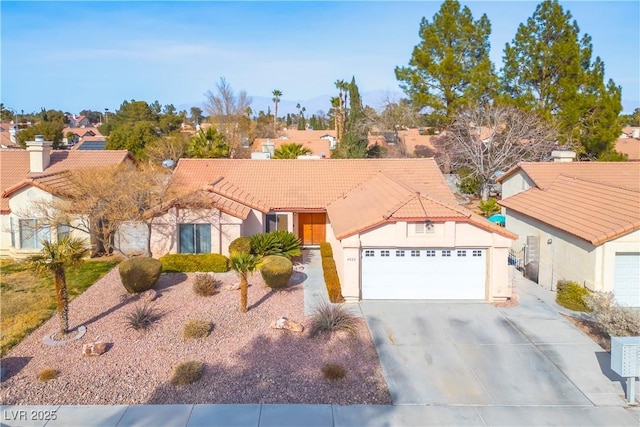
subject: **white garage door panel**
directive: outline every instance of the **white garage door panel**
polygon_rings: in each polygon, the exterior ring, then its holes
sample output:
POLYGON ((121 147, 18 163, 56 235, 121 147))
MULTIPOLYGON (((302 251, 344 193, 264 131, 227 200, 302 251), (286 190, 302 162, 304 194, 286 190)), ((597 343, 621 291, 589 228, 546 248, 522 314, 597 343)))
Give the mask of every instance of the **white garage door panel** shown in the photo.
POLYGON ((485 299, 486 252, 481 249, 451 250, 412 249, 362 249, 362 299, 485 299))
POLYGON ((615 263, 615 279, 614 291, 615 299, 619 304, 634 307, 640 307, 640 254, 636 253, 617 253, 615 263))

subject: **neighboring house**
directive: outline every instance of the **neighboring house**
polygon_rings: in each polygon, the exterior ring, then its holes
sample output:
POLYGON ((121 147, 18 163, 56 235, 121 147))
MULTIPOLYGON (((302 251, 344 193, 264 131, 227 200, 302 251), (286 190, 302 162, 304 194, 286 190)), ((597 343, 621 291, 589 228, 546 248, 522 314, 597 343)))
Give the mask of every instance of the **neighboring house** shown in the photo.
POLYGON ((0 256, 19 258, 28 256, 41 250, 41 240, 56 239, 63 235, 74 234, 67 224, 59 225, 55 228, 43 223, 42 218, 37 218, 32 207, 40 200, 50 200, 54 197, 64 195, 69 186, 68 171, 86 168, 96 168, 113 166, 134 160, 127 151, 100 151, 85 152, 51 149, 52 144, 37 135, 36 141, 29 141, 27 150, 0 150, 0 256))
POLYGON ((615 147, 616 151, 627 155, 629 161, 640 161, 640 127, 625 127, 620 137, 616 140, 615 147))
POLYGON ((433 159, 270 160, 266 161, 230 159, 181 159, 175 169, 170 191, 177 197, 154 222, 151 240, 154 257, 169 253, 228 253, 229 243, 238 237, 275 230, 288 230, 300 237, 304 246, 316 246, 323 242, 331 242, 344 297, 349 301, 364 299, 463 299, 492 301, 511 297, 512 291, 508 276, 508 252, 515 235, 458 205, 433 159))
MULTIPOLYGON (((252 145, 252 153, 269 153, 269 157, 273 157, 273 152, 285 144, 298 144, 311 150, 311 155, 323 158, 330 158, 331 152, 336 146, 335 130, 292 130, 286 129, 282 131, 282 135, 275 139, 259 138, 255 139, 252 145)), ((262 156, 253 156, 260 158, 262 156)))
POLYGON ((514 243, 514 249, 519 252, 523 248, 526 274, 548 289, 555 289, 558 279, 575 281, 594 291, 613 291, 620 303, 632 306, 640 306, 640 163, 630 162, 573 162, 565 163, 550 162, 546 163, 521 163, 498 179, 502 184, 502 199, 499 203, 503 206, 506 219, 506 228, 520 236, 514 243))
POLYGON ((86 136, 80 139, 78 143, 74 145, 71 149, 74 150, 80 150, 84 151, 89 150, 104 150, 106 146, 107 142, 104 136, 98 135, 100 136, 86 136))
POLYGON ((413 129, 402 129, 395 132, 377 132, 368 134, 369 146, 376 144, 386 147, 391 155, 415 157, 433 157, 437 151, 432 141, 440 135, 433 135, 421 134, 420 129, 415 128, 413 129))
POLYGON ((21 148, 17 140, 16 135, 18 131, 18 125, 12 122, 10 123, 4 123, 0 125, 0 148, 5 149, 12 149, 21 148))
POLYGON ((93 125, 92 124, 87 117, 83 115, 79 115, 77 116, 75 114, 67 116, 67 117, 71 126, 74 127, 78 128, 85 127, 93 125))

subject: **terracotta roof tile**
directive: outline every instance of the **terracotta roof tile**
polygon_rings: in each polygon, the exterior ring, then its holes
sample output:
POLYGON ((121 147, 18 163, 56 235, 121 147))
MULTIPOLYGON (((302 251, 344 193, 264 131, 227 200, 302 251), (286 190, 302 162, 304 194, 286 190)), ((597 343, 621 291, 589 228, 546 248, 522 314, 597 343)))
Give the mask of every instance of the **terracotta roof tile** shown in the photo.
POLYGON ((255 140, 252 145, 252 152, 263 152, 263 143, 268 142, 274 143, 274 148, 279 149, 282 145, 289 144, 298 144, 311 150, 311 154, 319 156, 323 155, 327 158, 329 158, 331 154, 330 144, 331 144, 330 140, 317 138, 313 139, 306 139, 301 138, 297 139, 272 139, 260 138, 255 140))
POLYGON ((632 138, 620 138, 616 140, 615 150, 628 156, 628 160, 632 161, 636 161, 640 160, 640 139, 632 138))
POLYGON ((560 176, 544 189, 533 188, 498 202, 503 206, 543 222, 596 245, 600 244, 640 228, 640 193, 638 189, 634 190, 567 176, 560 176))

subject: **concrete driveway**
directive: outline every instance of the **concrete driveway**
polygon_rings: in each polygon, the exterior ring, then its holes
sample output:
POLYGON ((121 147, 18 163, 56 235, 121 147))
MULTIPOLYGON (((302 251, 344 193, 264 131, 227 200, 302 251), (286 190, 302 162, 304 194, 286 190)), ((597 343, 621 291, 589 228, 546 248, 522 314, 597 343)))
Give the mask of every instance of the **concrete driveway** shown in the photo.
POLYGON ((625 406, 622 379, 609 370, 609 355, 546 303, 525 290, 527 284, 520 284, 520 306, 508 308, 498 308, 485 303, 396 301, 362 301, 360 306, 371 331, 394 404, 500 406, 567 406, 571 407, 614 406, 625 406))

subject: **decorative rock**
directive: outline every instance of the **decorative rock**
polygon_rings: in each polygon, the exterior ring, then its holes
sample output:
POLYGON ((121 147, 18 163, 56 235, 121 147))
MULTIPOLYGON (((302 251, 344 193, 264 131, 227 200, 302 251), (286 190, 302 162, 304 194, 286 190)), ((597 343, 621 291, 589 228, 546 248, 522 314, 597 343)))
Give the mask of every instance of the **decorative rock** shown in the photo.
POLYGON ((271 328, 276 329, 284 329, 295 332, 302 332, 304 328, 302 324, 296 322, 289 319, 285 317, 279 317, 275 322, 271 324, 271 328))
POLYGON ((83 345, 83 354, 89 356, 98 356, 104 353, 107 348, 107 344, 103 342, 99 341, 94 341, 96 342, 88 343, 83 345))
POLYGON ((140 299, 144 300, 145 301, 150 302, 154 300, 158 297, 158 293, 157 291, 153 289, 148 289, 150 290, 145 291, 140 294, 140 299))
POLYGON ((240 288, 240 284, 238 283, 234 284, 227 285, 226 289, 229 290, 239 290, 240 288))

